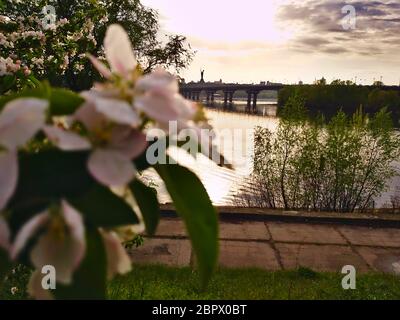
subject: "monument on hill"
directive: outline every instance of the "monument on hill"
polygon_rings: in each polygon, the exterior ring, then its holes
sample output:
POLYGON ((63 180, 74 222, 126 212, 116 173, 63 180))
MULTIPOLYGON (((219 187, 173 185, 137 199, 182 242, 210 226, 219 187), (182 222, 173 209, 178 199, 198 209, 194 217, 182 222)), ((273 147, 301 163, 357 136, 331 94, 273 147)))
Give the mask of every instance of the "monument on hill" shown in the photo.
POLYGON ((204 76, 205 70, 201 70, 201 78, 200 83, 205 83, 204 78, 204 76))

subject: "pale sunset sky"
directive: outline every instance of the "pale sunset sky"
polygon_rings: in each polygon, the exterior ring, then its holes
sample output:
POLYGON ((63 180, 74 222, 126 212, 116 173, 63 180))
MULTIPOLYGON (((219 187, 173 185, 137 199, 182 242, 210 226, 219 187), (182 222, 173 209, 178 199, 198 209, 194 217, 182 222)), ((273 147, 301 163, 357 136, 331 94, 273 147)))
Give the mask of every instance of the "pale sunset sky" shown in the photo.
POLYGON ((329 81, 337 78, 354 80, 357 76, 357 83, 369 84, 383 77, 384 84, 400 84, 400 0, 375 1, 371 0, 242 0, 142 0, 142 4, 158 10, 163 34, 175 33, 185 35, 196 53, 194 60, 188 69, 180 74, 188 81, 200 79, 200 69, 205 68, 205 81, 216 81, 221 79, 225 82, 254 83, 265 81, 292 83, 301 81, 309 83, 323 76, 329 81), (342 22, 347 13, 342 13, 342 7, 348 4, 353 5, 356 11, 356 29, 344 30, 342 22))

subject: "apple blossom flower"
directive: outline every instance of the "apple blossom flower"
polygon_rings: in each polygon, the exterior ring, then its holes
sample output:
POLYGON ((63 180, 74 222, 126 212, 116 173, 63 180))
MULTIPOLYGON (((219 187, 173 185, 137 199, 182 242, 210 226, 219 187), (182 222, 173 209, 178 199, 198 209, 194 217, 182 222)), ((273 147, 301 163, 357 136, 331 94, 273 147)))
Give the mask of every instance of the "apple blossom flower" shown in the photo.
POLYGON ((131 261, 125 249, 122 245, 120 239, 116 233, 112 231, 107 232, 101 229, 100 232, 102 236, 107 256, 107 275, 108 279, 112 279, 115 274, 125 274, 131 271, 131 261))
POLYGON ((75 120, 79 121, 84 125, 88 132, 88 137, 83 137, 75 133, 66 131, 60 128, 47 126, 44 131, 49 139, 59 148, 65 151, 84 150, 93 149, 88 161, 88 168, 93 177, 99 182, 110 187, 115 187, 124 186, 130 182, 137 173, 132 160, 142 154, 147 146, 146 136, 137 129, 136 129, 140 123, 140 119, 128 103, 121 100, 110 99, 97 96, 94 92, 85 92, 81 95, 86 98, 86 103, 78 109, 74 116, 75 120))
POLYGON ((69 20, 67 18, 63 18, 61 19, 60 19, 58 23, 60 24, 58 25, 64 25, 69 23, 69 20))
POLYGON ((169 121, 178 121, 178 128, 184 128, 188 127, 188 122, 193 120, 198 110, 196 104, 182 97, 179 93, 179 86, 176 78, 161 68, 157 68, 155 71, 148 75, 144 76, 137 81, 135 89, 137 93, 134 100, 134 106, 151 118, 158 122, 161 127, 168 128, 169 121))
MULTIPOLYGON (((164 128, 168 126, 169 121, 178 121, 180 127, 186 127, 187 121, 192 120, 196 114, 197 110, 196 104, 183 98, 179 93, 179 88, 177 78, 158 67, 153 73, 134 80, 134 71, 137 67, 137 63, 133 49, 127 34, 121 26, 117 25, 111 25, 108 29, 105 37, 104 44, 106 58, 111 68, 111 71, 102 63, 94 57, 89 55, 90 60, 102 75, 107 79, 111 80, 114 75, 118 75, 124 80, 128 81, 137 80, 133 91, 124 87, 123 90, 133 94, 132 100, 133 107, 142 112, 160 124, 164 128)), ((101 95, 117 96, 119 92, 115 87, 103 86, 98 87, 101 95)))
POLYGON ((4 208, 8 201, 14 193, 17 184, 18 174, 18 168, 17 149, 27 143, 45 124, 45 111, 49 105, 47 101, 34 98, 20 98, 7 103, 0 114, 0 204, 0 211, 4 208))
POLYGON ((137 61, 130 41, 128 35, 120 25, 114 24, 108 27, 105 38, 104 43, 105 56, 110 66, 111 70, 110 70, 101 62, 96 58, 90 55, 88 55, 93 64, 106 79, 111 79, 114 74, 119 75, 125 79, 129 80, 137 66, 137 61))
POLYGON ((35 216, 22 227, 17 234, 11 249, 11 258, 16 259, 32 237, 39 235, 38 239, 30 253, 30 258, 33 265, 36 269, 41 270, 43 266, 48 265, 54 266, 56 270, 56 279, 59 283, 66 284, 70 284, 72 280, 73 272, 78 268, 84 257, 86 249, 85 232, 85 228, 80 213, 67 202, 63 200, 59 209, 51 208, 35 216))
POLYGON ((25 76, 30 76, 31 74, 31 69, 30 71, 28 67, 24 67, 24 71, 23 71, 25 76))
POLYGON ((0 15, 0 23, 7 23, 11 21, 12 20, 8 17, 3 15, 0 15))
POLYGON ((178 130, 186 129, 191 130, 191 135, 202 147, 200 151, 213 159, 220 158, 213 155, 219 155, 211 138, 203 134, 198 119, 196 119, 199 110, 197 104, 186 99, 179 93, 179 85, 176 77, 167 72, 161 68, 156 68, 152 73, 140 77, 135 71, 137 66, 136 58, 127 34, 121 26, 117 25, 111 25, 107 31, 104 43, 106 58, 111 68, 111 71, 102 63, 97 59, 89 55, 90 60, 98 70, 109 82, 102 84, 96 84, 94 90, 99 96, 129 101, 134 109, 145 115, 152 120, 162 129, 169 132, 169 126, 172 122, 176 122, 178 130))
POLYGON ((32 274, 28 283, 27 288, 27 293, 32 297, 33 297, 38 300, 53 300, 53 296, 49 290, 47 290, 43 289, 42 283, 43 275, 40 271, 41 270, 35 270, 32 274))

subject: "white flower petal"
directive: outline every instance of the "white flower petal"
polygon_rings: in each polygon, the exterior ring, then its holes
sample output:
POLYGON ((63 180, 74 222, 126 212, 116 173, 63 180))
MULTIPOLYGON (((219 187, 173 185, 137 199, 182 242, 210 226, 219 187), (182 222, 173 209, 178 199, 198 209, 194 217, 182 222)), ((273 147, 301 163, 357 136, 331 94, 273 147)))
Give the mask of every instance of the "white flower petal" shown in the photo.
POLYGON ((117 187, 126 185, 134 178, 136 171, 133 164, 128 157, 117 151, 106 149, 98 149, 91 154, 88 163, 88 168, 94 178, 104 185, 111 187, 117 187))
POLYGON ((105 116, 97 111, 95 107, 94 99, 90 96, 91 95, 87 92, 81 94, 87 101, 76 111, 74 115, 74 119, 81 122, 89 131, 93 131, 99 129, 103 127, 107 120, 105 116))
POLYGON ((107 271, 108 279, 110 279, 116 274, 125 274, 131 271, 132 267, 131 265, 131 261, 126 251, 123 247, 119 238, 115 232, 109 232, 101 231, 104 243, 107 256, 107 271))
POLYGON ((0 212, 7 204, 7 203, 12 196, 15 191, 17 185, 18 175, 18 166, 17 153, 13 151, 8 152, 4 151, 0 153, 0 212))
POLYGON ((42 285, 42 280, 44 275, 38 270, 35 270, 31 276, 31 277, 28 283, 27 290, 28 294, 32 297, 38 300, 53 300, 53 296, 49 290, 45 290, 42 285))
POLYGON ((5 249, 7 252, 10 248, 10 232, 7 224, 3 217, 0 216, 0 248, 5 249))
POLYGON ((80 135, 73 132, 70 132, 54 126, 45 126, 43 130, 50 141, 60 149, 64 151, 74 151, 87 150, 91 148, 91 145, 89 141, 80 135))
POLYGON ((34 98, 21 98, 9 102, 4 108, 0 115, 0 145, 12 150, 24 145, 27 142, 41 129, 45 122, 46 117, 45 112, 48 106, 48 102, 47 101, 34 98))
POLYGON ((96 110, 105 116, 110 120, 115 122, 119 124, 124 124, 129 125, 133 127, 136 127, 140 125, 140 119, 136 112, 133 109, 130 104, 124 101, 114 99, 100 98, 96 98, 95 104, 96 110))
POLYGON ((88 57, 94 66, 100 73, 104 78, 109 79, 112 77, 112 74, 110 70, 100 61, 95 57, 89 54, 87 54, 88 57))
POLYGON ((77 268, 80 264, 85 255, 86 247, 85 229, 83 220, 81 214, 67 202, 64 199, 62 202, 62 210, 64 217, 66 223, 69 228, 70 235, 74 240, 77 246, 76 251, 74 262, 74 268, 77 268))
MULTIPOLYGON (((52 265, 56 270, 56 278, 58 282, 65 284, 70 284, 73 277, 73 273, 79 266, 84 256, 86 250, 85 233, 83 220, 80 214, 65 201, 63 201, 61 211, 67 228, 64 234, 58 234, 59 230, 54 231, 51 226, 54 221, 50 221, 50 226, 44 234, 40 238, 31 252, 31 260, 34 266, 39 270, 46 265, 52 265)), ((60 223, 58 220, 54 223, 60 223)))
POLYGON ((130 72, 131 72, 137 67, 137 63, 129 37, 125 30, 119 25, 115 24, 109 26, 107 30, 104 42, 105 53, 107 60, 109 63, 112 71, 121 75, 128 78, 130 72))
POLYGON ((180 95, 178 94, 174 96, 174 104, 179 114, 179 120, 193 120, 198 110, 197 104, 184 98, 180 95))
POLYGON ((137 130, 132 129, 128 127, 118 126, 112 129, 111 141, 109 147, 117 150, 124 154, 124 155, 130 159, 134 159, 140 155, 146 150, 148 143, 145 135, 141 132, 137 130))
POLYGON ((179 119, 179 113, 175 107, 174 103, 175 103, 174 97, 165 90, 152 90, 141 96, 135 98, 134 104, 137 109, 143 112, 147 115, 152 119, 163 124, 168 124, 169 121, 174 121, 179 119))
POLYGON ((49 215, 47 211, 42 213, 35 216, 24 225, 18 233, 12 246, 11 251, 11 255, 12 259, 16 259, 30 238, 38 231, 40 227, 44 226, 49 220, 49 215))
POLYGON ((151 73, 140 78, 137 82, 135 88, 139 91, 145 91, 157 89, 168 90, 171 94, 175 94, 179 92, 179 87, 178 82, 176 77, 161 68, 158 68, 151 73))
POLYGON ((77 257, 80 257, 81 251, 81 243, 74 238, 69 233, 62 236, 55 234, 49 229, 46 233, 40 236, 30 255, 32 263, 37 269, 41 270, 42 267, 46 265, 51 265, 55 267, 56 271, 56 278, 58 282, 65 284, 71 284, 73 277, 73 273, 76 269, 76 265, 77 257))

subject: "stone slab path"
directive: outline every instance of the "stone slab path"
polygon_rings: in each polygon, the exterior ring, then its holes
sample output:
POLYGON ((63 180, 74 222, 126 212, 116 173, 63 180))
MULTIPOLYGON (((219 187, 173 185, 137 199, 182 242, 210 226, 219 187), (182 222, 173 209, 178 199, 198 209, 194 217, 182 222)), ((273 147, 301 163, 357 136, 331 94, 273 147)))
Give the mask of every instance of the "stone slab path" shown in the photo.
MULTIPOLYGON (((219 262, 220 266, 231 268, 259 268, 269 270, 290 270, 305 267, 318 271, 340 272, 345 265, 352 265, 361 273, 372 271, 400 274, 400 229, 394 228, 373 228, 345 225, 275 222, 221 221, 220 226, 220 255, 219 262)), ((130 255, 134 263, 143 264, 162 264, 181 267, 194 265, 194 255, 182 221, 176 218, 163 218, 160 223, 156 237, 146 238, 143 247, 130 249, 130 255)))

